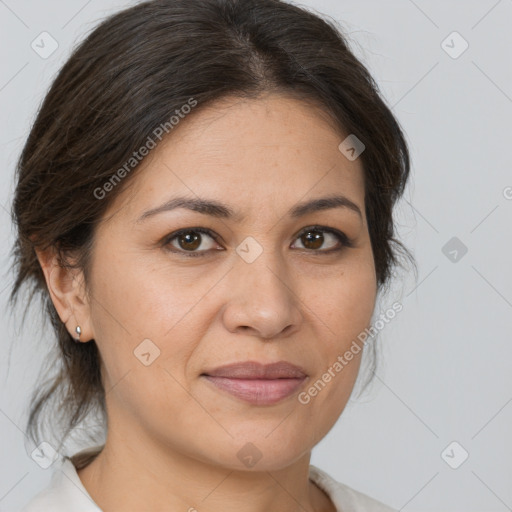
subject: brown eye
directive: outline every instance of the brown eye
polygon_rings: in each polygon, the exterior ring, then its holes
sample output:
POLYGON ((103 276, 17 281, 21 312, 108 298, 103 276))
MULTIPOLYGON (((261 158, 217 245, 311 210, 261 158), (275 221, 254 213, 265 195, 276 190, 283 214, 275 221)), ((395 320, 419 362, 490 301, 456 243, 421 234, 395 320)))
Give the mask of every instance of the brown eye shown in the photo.
MULTIPOLYGON (((183 229, 175 232, 166 237, 163 241, 163 246, 171 252, 177 253, 184 256, 204 256, 211 255, 212 250, 225 250, 218 246, 217 238, 213 232, 208 229, 199 227, 183 229)), ((310 252, 320 254, 327 254, 341 251, 347 247, 354 247, 353 241, 347 237, 344 233, 332 228, 326 228, 319 226, 315 226, 304 229, 295 240, 300 240, 302 247, 297 247, 310 252)))
POLYGON ((195 250, 200 246, 201 242, 201 235, 194 232, 189 232, 179 235, 176 239, 180 247, 185 250, 195 250))
POLYGON ((169 248, 173 252, 183 253, 186 256, 201 256, 215 248, 215 239, 209 230, 201 228, 188 229, 180 230, 168 236, 164 241, 163 245, 169 248), (209 239, 211 243, 207 243, 209 239))
POLYGON ((318 231, 309 231, 301 236, 301 240, 305 248, 313 250, 317 250, 321 248, 323 244, 324 238, 322 234, 318 231))
POLYGON ((339 251, 346 247, 354 247, 353 241, 348 238, 344 233, 332 228, 325 228, 318 226, 316 226, 304 229, 299 235, 297 239, 301 241, 302 247, 298 247, 314 252, 323 253, 327 253, 339 251), (328 244, 328 246, 324 248, 324 244, 328 244))

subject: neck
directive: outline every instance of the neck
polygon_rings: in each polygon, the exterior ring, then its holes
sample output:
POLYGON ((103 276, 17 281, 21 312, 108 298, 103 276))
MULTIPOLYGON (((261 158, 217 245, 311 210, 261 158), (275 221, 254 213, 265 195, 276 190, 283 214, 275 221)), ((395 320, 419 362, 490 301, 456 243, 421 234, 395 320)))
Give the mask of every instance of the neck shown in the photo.
POLYGON ((222 467, 169 448, 141 442, 141 437, 128 442, 125 436, 120 439, 110 433, 105 446, 95 459, 77 472, 85 488, 103 512, 134 511, 186 510, 190 512, 205 510, 213 512, 335 512, 335 508, 325 493, 309 480, 310 452, 305 455, 286 468, 276 470, 244 471, 222 467))

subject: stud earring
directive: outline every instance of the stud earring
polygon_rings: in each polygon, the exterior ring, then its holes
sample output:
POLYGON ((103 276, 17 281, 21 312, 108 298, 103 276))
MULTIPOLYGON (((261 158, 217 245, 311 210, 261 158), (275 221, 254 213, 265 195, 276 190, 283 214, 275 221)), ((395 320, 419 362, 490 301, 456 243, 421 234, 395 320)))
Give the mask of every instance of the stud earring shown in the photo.
POLYGON ((75 330, 78 336, 79 337, 75 338, 75 342, 78 343, 80 342, 81 329, 80 326, 77 325, 75 330))

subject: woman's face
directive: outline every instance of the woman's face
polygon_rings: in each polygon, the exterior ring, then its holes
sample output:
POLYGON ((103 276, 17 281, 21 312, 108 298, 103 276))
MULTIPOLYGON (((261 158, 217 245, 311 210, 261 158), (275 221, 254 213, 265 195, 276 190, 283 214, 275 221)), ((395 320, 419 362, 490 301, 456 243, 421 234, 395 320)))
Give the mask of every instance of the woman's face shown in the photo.
POLYGON ((155 148, 131 182, 107 212, 96 233, 89 284, 91 296, 86 320, 84 336, 95 339, 101 355, 110 434, 139 449, 155 448, 230 468, 280 469, 306 455, 334 425, 349 399, 359 368, 361 351, 343 365, 340 361, 359 333, 369 326, 377 292, 374 263, 365 214, 363 170, 360 160, 349 161, 337 148, 343 139, 313 106, 283 96, 271 95, 257 100, 225 99, 214 107, 194 112, 171 132, 167 140, 155 148), (265 364, 285 361, 300 368, 305 376, 288 374, 254 374, 221 372, 214 378, 214 368, 247 361, 265 364), (341 195, 354 205, 314 209, 314 200, 341 195), (178 196, 190 201, 216 202, 214 208, 169 207, 178 196), (352 247, 344 246, 343 235, 352 241, 352 247), (175 231, 186 229, 190 232, 175 237, 175 231))

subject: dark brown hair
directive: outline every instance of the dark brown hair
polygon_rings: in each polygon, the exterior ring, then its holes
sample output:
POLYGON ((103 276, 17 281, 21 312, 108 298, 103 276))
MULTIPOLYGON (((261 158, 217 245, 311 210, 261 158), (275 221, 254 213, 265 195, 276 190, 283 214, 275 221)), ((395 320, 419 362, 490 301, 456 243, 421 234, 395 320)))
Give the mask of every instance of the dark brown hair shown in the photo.
POLYGON ((101 380, 97 343, 74 343, 51 301, 35 249, 55 249, 63 266, 72 264, 68 256, 77 255, 76 265, 87 277, 95 228, 109 206, 130 182, 136 171, 130 172, 100 200, 95 194, 152 134, 193 97, 197 104, 195 111, 223 97, 257 98, 264 93, 279 92, 319 105, 340 130, 340 134, 355 134, 366 146, 360 157, 364 168, 366 212, 379 289, 388 284, 395 268, 400 265, 399 253, 410 257, 409 251, 394 237, 393 206, 403 193, 410 167, 408 148, 400 126, 380 96, 378 87, 363 64, 351 52, 346 38, 334 22, 280 0, 154 0, 138 4, 106 19, 75 49, 55 79, 42 104, 19 159, 13 213, 18 235, 13 252, 16 276, 10 299, 14 306, 24 284, 30 287, 30 300, 38 293, 56 335, 57 349, 51 353, 56 374, 32 395, 27 430, 35 444, 39 444, 42 413, 47 409, 53 435, 62 441, 80 422, 94 412, 105 420, 105 393, 101 380))

